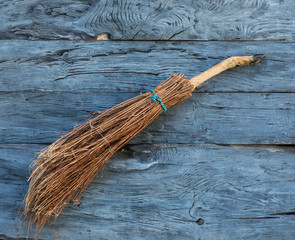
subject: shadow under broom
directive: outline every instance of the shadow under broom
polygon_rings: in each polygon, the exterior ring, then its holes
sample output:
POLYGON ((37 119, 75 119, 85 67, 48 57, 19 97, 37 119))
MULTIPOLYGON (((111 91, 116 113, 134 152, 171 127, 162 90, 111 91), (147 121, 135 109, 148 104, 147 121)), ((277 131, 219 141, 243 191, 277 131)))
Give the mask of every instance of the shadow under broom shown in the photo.
POLYGON ((189 98, 196 87, 208 79, 230 68, 245 66, 258 63, 266 56, 260 54, 252 56, 231 57, 221 62, 215 66, 195 77, 190 80, 181 74, 172 75, 152 90, 128 100, 77 126, 70 132, 64 135, 42 151, 37 158, 32 166, 33 171, 29 179, 30 182, 28 192, 24 201, 24 210, 20 217, 24 219, 19 229, 19 231, 25 221, 29 221, 28 232, 32 223, 36 223, 36 234, 39 234, 45 223, 53 216, 55 220, 66 205, 72 203, 78 203, 83 191, 93 179, 99 170, 103 168, 110 157, 119 149, 125 145, 145 128, 164 111, 189 98))

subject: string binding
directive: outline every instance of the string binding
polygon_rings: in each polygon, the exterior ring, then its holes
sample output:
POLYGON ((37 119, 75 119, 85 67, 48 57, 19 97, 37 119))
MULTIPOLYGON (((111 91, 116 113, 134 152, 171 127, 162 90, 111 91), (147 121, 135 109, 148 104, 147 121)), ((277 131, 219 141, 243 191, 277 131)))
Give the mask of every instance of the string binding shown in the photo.
POLYGON ((156 102, 154 103, 158 102, 159 102, 159 103, 163 109, 164 111, 164 113, 167 109, 165 105, 163 103, 160 97, 155 93, 153 89, 152 89, 149 91, 153 93, 153 95, 151 97, 152 101, 156 102))

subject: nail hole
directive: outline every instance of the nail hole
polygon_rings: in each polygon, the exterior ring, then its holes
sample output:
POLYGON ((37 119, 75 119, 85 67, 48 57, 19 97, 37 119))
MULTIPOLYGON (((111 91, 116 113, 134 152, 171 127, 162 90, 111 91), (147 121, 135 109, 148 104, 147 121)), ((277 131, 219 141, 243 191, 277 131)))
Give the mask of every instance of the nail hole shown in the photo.
POLYGON ((196 223, 199 225, 203 225, 204 224, 204 220, 201 218, 200 218, 196 220, 196 223))

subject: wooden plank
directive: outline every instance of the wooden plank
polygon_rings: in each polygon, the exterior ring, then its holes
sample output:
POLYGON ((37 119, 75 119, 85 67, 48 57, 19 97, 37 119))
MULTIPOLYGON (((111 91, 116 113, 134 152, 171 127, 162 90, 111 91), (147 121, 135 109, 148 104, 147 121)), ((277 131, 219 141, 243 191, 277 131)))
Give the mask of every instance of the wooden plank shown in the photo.
MULTIPOLYGON (((295 199, 294 170, 295 166, 294 157, 295 147, 247 146, 189 145, 161 145, 130 145, 122 152, 117 153, 106 166, 103 178, 98 177, 85 191, 79 206, 70 206, 66 207, 54 225, 45 227, 39 236, 43 239, 149 239, 288 239, 293 239, 295 235, 294 226, 295 222, 294 211, 295 199)), ((0 192, 0 235, 2 239, 22 239, 26 234, 26 225, 17 237, 13 228, 16 222, 18 210, 27 189, 28 167, 35 152, 40 150, 45 145, 31 144, 0 144, 0 192)))
MULTIPOLYGON (((132 142, 137 143, 208 143, 231 144, 295 144, 295 93, 274 93, 270 94, 260 93, 196 93, 188 101, 164 113, 132 142)), ((103 111, 115 105, 136 95, 132 93, 100 93, 87 91, 79 93, 30 92, 9 92, 0 94, 0 107, 1 111, 0 126, 0 135, 1 143, 49 143, 58 138, 60 134, 70 129, 76 124, 86 121, 90 112, 103 111)))
POLYGON ((18 41, 2 41, 0 52, 1 89, 0 96, 1 115, 0 122, 0 143, 49 143, 55 140, 58 134, 71 128, 75 124, 83 122, 90 111, 102 111, 153 87, 171 73, 182 72, 189 76, 205 70, 229 55, 247 54, 261 52, 268 54, 268 59, 256 66, 229 71, 205 83, 199 90, 200 94, 195 94, 191 100, 175 109, 164 114, 143 134, 136 139, 136 143, 210 143, 233 144, 294 144, 294 91, 295 87, 294 74, 294 43, 203 43, 189 42, 184 44, 177 42, 94 42, 90 43, 61 41, 42 42, 18 41), (213 94, 204 94, 209 91, 213 94))
POLYGON ((87 1, 74 0, 70 1, 27 1, 13 0, 0 4, 1 21, 0 34, 1 39, 64 39, 77 40, 82 39, 95 40, 97 35, 106 32, 110 34, 113 39, 124 39, 147 40, 155 39, 172 40, 294 40, 295 33, 294 26, 294 14, 295 3, 291 0, 280 1, 274 0, 258 0, 236 1, 229 0, 217 1, 176 1, 151 1, 129 0, 119 1, 115 0, 87 1))
POLYGON ((227 71, 205 83, 197 90, 201 92, 295 92, 294 69, 295 58, 294 43, 228 42, 173 42, 85 42, 59 41, 2 41, 0 45, 0 91, 31 91, 78 92, 92 90, 103 92, 137 92, 146 91, 155 86, 173 73, 181 72, 188 77, 192 77, 216 64, 228 56, 239 55, 250 55, 260 53, 267 54, 267 59, 255 66, 227 71))

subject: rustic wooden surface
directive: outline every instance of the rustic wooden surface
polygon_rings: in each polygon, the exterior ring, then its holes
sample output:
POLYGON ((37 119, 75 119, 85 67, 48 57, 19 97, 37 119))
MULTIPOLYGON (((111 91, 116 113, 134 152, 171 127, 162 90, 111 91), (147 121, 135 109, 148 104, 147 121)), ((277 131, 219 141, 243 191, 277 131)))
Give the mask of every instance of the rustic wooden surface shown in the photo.
POLYGON ((230 70, 215 77, 199 87, 188 101, 164 113, 141 134, 111 159, 103 174, 103 179, 99 175, 87 189, 79 205, 66 207, 55 224, 44 228, 39 237, 43 239, 261 239, 295 239, 295 205, 294 190, 295 148, 295 95, 294 66, 295 59, 294 36, 294 1, 260 0, 234 1, 176 1, 13 1, 0 3, 0 72, 0 239, 24 239, 26 235, 26 225, 18 237, 14 229, 20 206, 28 188, 29 167, 36 153, 56 139, 63 132, 94 114, 150 89, 173 73, 181 72, 187 76, 192 77, 231 55, 267 54, 267 59, 255 66, 230 70), (120 40, 150 40, 146 41, 84 41, 109 38, 120 40), (149 41, 156 40, 195 40, 191 41, 149 41))
MULTIPOLYGON (((156 146, 139 144, 130 146, 123 152, 117 153, 109 163, 104 172, 103 178, 98 177, 85 192, 78 206, 71 206, 66 208, 53 226, 45 227, 41 235, 43 239, 292 239, 295 233, 294 202, 295 187, 294 182, 294 149, 283 147, 255 146, 223 146, 203 144, 194 145, 162 144, 156 146)), ((15 223, 16 214, 27 189, 28 168, 34 153, 47 145, 34 144, 0 144, 0 168, 1 174, 6 177, 1 178, 0 232, 8 236, 15 236, 15 232, 12 228, 15 223)), ((22 231, 22 237, 26 231, 22 231)))
POLYGON ((171 1, 111 0, 96 1, 92 0, 84 0, 58 1, 54 0, 32 1, 13 0, 0 3, 0 23, 0 39, 44 39, 95 40, 97 36, 103 33, 108 33, 112 39, 127 40, 157 39, 166 40, 295 40, 294 18, 295 1, 291 0, 246 0, 242 1, 228 0, 175 0, 171 1))
POLYGON ((295 108, 294 59, 293 43, 206 43, 193 42, 189 43, 141 42, 90 42, 92 43, 63 41, 45 42, 8 41, 0 48, 3 88, 0 104, 2 111, 1 124, 6 127, 0 129, 0 135, 5 143, 49 143, 55 140, 58 134, 87 119, 87 115, 92 112, 105 110, 144 91, 147 91, 172 73, 182 72, 191 77, 217 63, 226 56, 237 54, 246 55, 252 52, 262 51, 268 55, 267 59, 255 67, 247 67, 226 72, 203 84, 189 101, 165 113, 141 135, 132 142, 137 143, 207 143, 230 144, 295 144, 294 115, 295 108), (5 126, 13 126, 13 132, 5 126), (232 49, 239 49, 238 54, 232 49), (288 52, 288 57, 281 60, 288 52))

